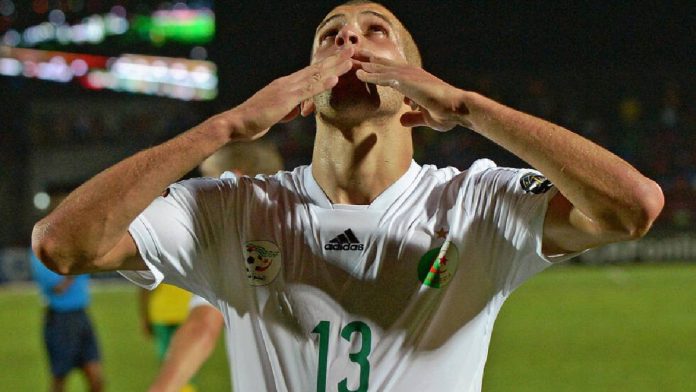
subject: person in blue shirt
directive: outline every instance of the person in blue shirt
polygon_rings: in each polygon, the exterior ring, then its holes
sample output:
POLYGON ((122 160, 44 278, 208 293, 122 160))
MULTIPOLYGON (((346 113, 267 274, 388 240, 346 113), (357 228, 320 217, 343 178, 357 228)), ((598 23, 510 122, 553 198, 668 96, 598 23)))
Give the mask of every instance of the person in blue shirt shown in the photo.
POLYGON ((66 377, 73 369, 78 368, 82 370, 87 380, 91 392, 103 391, 104 380, 97 339, 89 317, 86 311, 90 301, 89 290, 89 275, 61 276, 51 271, 42 264, 32 252, 31 257, 31 268, 34 279, 39 287, 46 306, 43 334, 52 375, 51 392, 60 392, 64 390, 66 377))

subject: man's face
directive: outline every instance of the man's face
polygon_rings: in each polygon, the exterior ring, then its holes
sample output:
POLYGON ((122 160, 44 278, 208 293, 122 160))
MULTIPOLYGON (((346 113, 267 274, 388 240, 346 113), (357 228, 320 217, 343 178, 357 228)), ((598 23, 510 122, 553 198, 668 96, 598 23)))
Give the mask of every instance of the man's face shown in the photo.
MULTIPOLYGON (((403 28, 401 24, 391 12, 378 4, 363 4, 350 6, 340 6, 331 11, 318 26, 313 43, 312 63, 323 60, 350 46, 355 49, 354 58, 367 62, 370 56, 377 56, 402 62, 406 62, 401 39, 403 28)), ((401 109, 403 104, 403 97, 392 89, 367 84, 358 80, 354 69, 339 79, 339 83, 331 90, 318 95, 314 100, 318 113, 331 117, 342 115, 352 116, 356 114, 365 115, 366 111, 394 113, 401 109)))
POLYGON ((312 63, 319 61, 336 53, 342 49, 353 46, 356 50, 356 59, 364 55, 359 52, 364 51, 376 56, 401 61, 406 61, 402 47, 401 38, 403 27, 396 17, 388 10, 378 4, 363 4, 351 6, 340 6, 329 13, 319 25, 315 34, 313 45, 312 63))

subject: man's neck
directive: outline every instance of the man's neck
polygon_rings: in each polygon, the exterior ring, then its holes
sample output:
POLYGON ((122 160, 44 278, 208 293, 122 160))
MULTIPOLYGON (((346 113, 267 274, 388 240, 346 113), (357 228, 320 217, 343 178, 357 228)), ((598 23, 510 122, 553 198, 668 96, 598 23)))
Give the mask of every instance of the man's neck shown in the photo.
POLYGON ((413 154, 411 130, 401 125, 397 116, 387 120, 365 121, 355 126, 341 128, 322 120, 321 116, 317 116, 317 131, 312 160, 312 173, 318 184, 333 204, 353 204, 360 205, 369 204, 404 174, 409 168, 413 154))

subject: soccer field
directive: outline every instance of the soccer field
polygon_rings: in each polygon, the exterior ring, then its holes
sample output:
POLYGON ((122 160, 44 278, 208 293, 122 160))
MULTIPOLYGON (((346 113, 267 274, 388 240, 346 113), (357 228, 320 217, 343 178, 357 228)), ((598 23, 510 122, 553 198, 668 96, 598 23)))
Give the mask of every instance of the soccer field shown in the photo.
MULTIPOLYGON (((532 279, 515 292, 502 310, 494 331, 484 382, 484 392, 519 391, 651 391, 696 391, 696 377, 693 370, 696 365, 696 264, 649 264, 603 267, 561 266, 553 268, 532 279)), ((144 391, 156 372, 157 365, 152 345, 141 332, 136 311, 136 290, 131 284, 102 284, 94 288, 94 298, 91 312, 100 336, 109 391, 144 391)), ((41 305, 33 288, 0 288, 0 330, 4 339, 0 349, 0 389, 10 391, 47 391, 47 368, 41 345, 40 327, 41 305)), ((228 371, 221 341, 213 357, 199 373, 198 382, 202 391, 229 391, 228 371)), ((77 376, 70 379, 70 391, 86 390, 77 376)))

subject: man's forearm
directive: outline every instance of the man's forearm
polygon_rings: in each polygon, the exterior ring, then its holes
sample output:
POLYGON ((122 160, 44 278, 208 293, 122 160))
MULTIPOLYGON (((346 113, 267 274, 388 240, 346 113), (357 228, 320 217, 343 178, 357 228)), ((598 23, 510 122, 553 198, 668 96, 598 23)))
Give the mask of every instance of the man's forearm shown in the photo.
POLYGON ((521 158, 550 179, 570 202, 587 216, 608 230, 625 232, 628 236, 638 236, 644 233, 658 214, 662 205, 662 194, 657 184, 644 176, 628 163, 605 149, 579 135, 552 123, 512 109, 475 93, 466 92, 462 95, 469 112, 463 122, 474 130, 521 158))
POLYGON ((148 391, 152 392, 179 391, 193 376, 212 353, 222 329, 224 322, 222 315, 218 310, 210 306, 205 305, 194 308, 184 324, 176 331, 168 350, 167 356, 155 380, 148 391))
POLYGON ((228 141, 228 124, 218 118, 213 118, 169 141, 139 153, 103 171, 72 192, 60 206, 35 226, 32 236, 33 245, 38 257, 51 268, 61 273, 73 273, 100 267, 88 265, 110 251, 125 234, 130 223, 168 186, 182 177, 228 141))
MULTIPOLYGON (((32 235, 32 246, 38 257, 53 270, 65 274, 120 268, 134 256, 133 244, 126 236, 128 225, 170 184, 176 181, 229 141, 251 141, 263 136, 277 122, 290 120, 300 114, 299 104, 338 84, 338 77, 351 70, 354 50, 350 47, 290 75, 276 79, 243 103, 233 109, 213 117, 189 131, 163 144, 135 155, 102 172, 74 191, 55 211, 35 225, 32 235), (127 247, 127 256, 113 250, 122 251, 127 247)), ((138 263, 126 267, 143 267, 138 263)), ((305 110, 305 116, 312 110, 305 110)))

